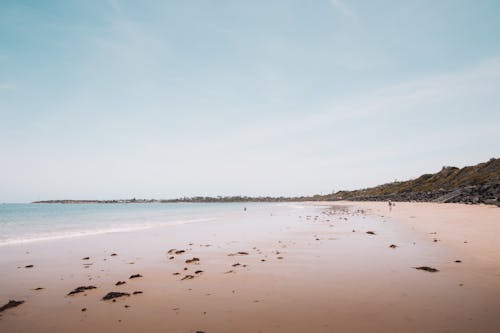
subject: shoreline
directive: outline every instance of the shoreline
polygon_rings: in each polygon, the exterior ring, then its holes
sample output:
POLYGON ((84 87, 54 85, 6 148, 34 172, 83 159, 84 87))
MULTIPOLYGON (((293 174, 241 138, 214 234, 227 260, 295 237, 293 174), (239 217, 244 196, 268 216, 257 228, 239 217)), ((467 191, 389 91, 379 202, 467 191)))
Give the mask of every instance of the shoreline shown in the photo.
POLYGON ((124 332, 145 331, 208 332, 329 332, 337 330, 345 332, 374 331, 440 332, 444 330, 496 332, 500 327, 496 314, 500 308, 499 247, 492 239, 500 227, 494 223, 500 216, 496 207, 446 204, 399 203, 389 212, 386 203, 346 202, 299 203, 303 209, 273 206, 231 214, 214 223, 196 223, 128 232, 14 245, 1 247, 0 267, 4 273, 0 290, 0 306, 10 300, 25 300, 23 304, 0 313, 0 330, 19 332, 40 332, 76 332, 120 330, 124 332), (100 300, 110 290, 131 293, 113 302, 100 300), (96 289, 72 296, 65 296, 75 287, 95 284, 96 289), (430 273, 413 269, 419 266, 436 267, 438 272, 430 273), (183 254, 168 254, 170 249, 185 250, 183 254), (135 273, 143 276, 136 279, 128 279, 135 273), (185 263, 192 258, 199 258, 199 262, 185 263), (125 281, 123 285, 115 287, 117 281, 125 281), (483 221, 480 229, 475 221, 483 221), (182 281, 188 274, 194 277, 182 281), (135 290, 143 294, 132 295, 135 290))

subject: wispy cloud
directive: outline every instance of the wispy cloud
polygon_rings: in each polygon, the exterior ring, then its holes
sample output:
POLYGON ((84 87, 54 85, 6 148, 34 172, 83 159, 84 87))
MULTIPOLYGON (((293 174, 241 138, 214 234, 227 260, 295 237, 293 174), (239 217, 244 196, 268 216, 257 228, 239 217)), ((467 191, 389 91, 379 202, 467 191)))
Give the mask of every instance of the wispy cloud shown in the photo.
MULTIPOLYGON (((377 146, 381 136, 369 138, 376 128, 385 133, 402 130, 397 125, 406 119, 415 119, 415 121, 429 124, 428 128, 409 127, 407 134, 390 146, 391 154, 397 154, 408 148, 408 144, 418 144, 413 148, 424 150, 431 146, 438 147, 458 145, 481 138, 487 140, 495 137, 494 132, 500 130, 500 119, 492 114, 500 103, 500 58, 495 58, 468 68, 453 72, 427 76, 422 78, 383 87, 367 94, 361 95, 341 101, 334 101, 322 111, 318 110, 306 115, 289 116, 286 118, 272 119, 257 125, 239 126, 234 129, 234 146, 257 148, 261 154, 266 148, 269 142, 293 144, 296 150, 310 151, 312 147, 316 148, 348 140, 352 143, 365 141, 364 145, 377 146)), ((207 145, 207 151, 213 149, 227 149, 227 133, 220 137, 213 137, 203 143, 193 142, 193 144, 207 145)), ((270 145, 269 150, 275 149, 270 145)))
POLYGON ((355 13, 349 6, 345 4, 343 0, 330 0, 331 5, 344 16, 357 21, 358 17, 355 13))
POLYGON ((108 0, 108 2, 115 12, 120 13, 121 13, 122 9, 119 0, 108 0))
POLYGON ((15 85, 8 83, 0 83, 0 90, 7 90, 14 89, 15 87, 15 85))

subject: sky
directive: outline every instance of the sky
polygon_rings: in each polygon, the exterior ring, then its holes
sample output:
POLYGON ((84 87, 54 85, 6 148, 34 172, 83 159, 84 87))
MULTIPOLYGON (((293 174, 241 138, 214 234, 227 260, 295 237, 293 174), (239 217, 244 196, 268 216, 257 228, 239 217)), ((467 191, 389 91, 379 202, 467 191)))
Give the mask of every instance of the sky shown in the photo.
POLYGON ((19 1, 1 0, 0 11, 0 202, 25 202, 48 199, 170 198, 200 195, 306 195, 366 187, 438 171, 443 165, 468 166, 500 155, 500 1, 382 1, 329 0, 195 1, 19 1))

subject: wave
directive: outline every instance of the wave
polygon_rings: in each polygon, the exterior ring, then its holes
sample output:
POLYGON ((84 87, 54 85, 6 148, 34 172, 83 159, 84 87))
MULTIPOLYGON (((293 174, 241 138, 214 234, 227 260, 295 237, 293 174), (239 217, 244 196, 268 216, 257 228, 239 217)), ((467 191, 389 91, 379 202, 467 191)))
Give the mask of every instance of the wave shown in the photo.
POLYGON ((0 239, 0 246, 30 243, 35 242, 75 238, 112 233, 118 233, 138 231, 159 227, 182 225, 192 223, 211 222, 217 220, 217 218, 210 217, 212 218, 204 218, 181 220, 176 220, 160 223, 138 224, 118 226, 115 226, 107 228, 80 230, 69 230, 58 232, 44 233, 28 235, 16 236, 4 239, 0 239))

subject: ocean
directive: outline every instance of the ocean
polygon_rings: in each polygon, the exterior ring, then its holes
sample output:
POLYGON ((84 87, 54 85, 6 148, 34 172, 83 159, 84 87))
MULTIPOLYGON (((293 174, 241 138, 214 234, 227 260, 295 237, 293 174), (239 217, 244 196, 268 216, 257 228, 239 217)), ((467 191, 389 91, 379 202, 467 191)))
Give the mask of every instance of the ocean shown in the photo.
POLYGON ((216 222, 223 217, 229 214, 243 211, 244 207, 250 207, 254 210, 265 209, 271 206, 278 206, 284 204, 268 203, 153 203, 151 204, 0 204, 0 246, 5 245, 40 241, 44 240, 59 239, 118 232, 126 232, 164 226, 172 226, 182 224, 204 222, 216 222))

